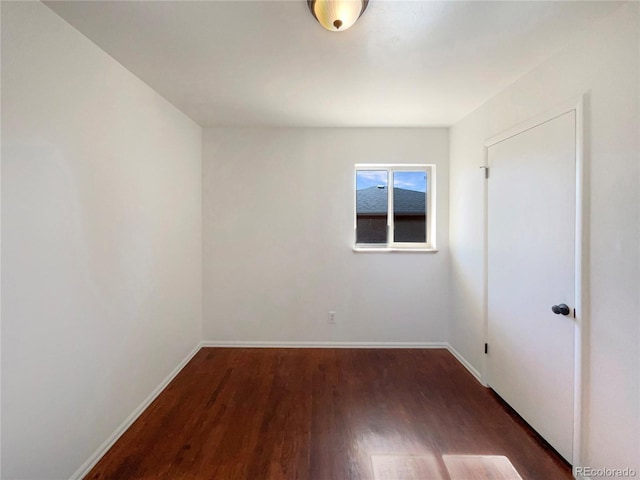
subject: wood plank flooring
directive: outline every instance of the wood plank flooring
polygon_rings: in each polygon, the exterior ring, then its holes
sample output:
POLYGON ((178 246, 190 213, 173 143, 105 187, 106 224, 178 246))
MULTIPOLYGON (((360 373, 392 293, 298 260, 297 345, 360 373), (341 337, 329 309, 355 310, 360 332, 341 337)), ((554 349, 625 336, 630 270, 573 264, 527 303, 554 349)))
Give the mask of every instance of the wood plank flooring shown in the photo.
POLYGON ((91 471, 85 479, 250 480, 467 480, 478 479, 539 480, 572 479, 570 468, 489 390, 481 386, 446 350, 376 349, 237 349, 203 348, 91 471))

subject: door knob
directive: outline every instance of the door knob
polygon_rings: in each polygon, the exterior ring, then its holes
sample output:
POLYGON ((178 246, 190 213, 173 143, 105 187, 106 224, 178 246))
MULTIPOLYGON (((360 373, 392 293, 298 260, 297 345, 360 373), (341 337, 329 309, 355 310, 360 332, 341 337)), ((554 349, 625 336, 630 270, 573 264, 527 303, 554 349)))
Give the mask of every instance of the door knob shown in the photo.
POLYGON ((558 304, 560 305, 555 305, 551 308, 554 314, 559 315, 564 315, 566 316, 570 314, 570 308, 565 304, 558 304))

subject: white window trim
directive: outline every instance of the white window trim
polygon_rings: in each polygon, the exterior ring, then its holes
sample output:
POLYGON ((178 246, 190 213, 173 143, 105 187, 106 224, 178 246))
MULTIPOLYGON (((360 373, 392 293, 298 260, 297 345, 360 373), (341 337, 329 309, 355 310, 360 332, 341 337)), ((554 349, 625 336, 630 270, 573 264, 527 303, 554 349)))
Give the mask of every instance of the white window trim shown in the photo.
POLYGON ((354 198, 353 208, 354 230, 354 242, 353 251, 362 253, 411 252, 419 252, 434 253, 438 251, 436 247, 436 191, 437 185, 435 164, 354 164, 354 198), (426 242, 422 243, 410 242, 394 242, 392 237, 394 224, 393 205, 393 195, 392 172, 399 171, 422 171, 427 172, 428 182, 426 196, 426 209, 427 223, 426 242), (357 193, 356 184, 358 170, 387 170, 388 203, 387 220, 387 226, 389 233, 387 244, 356 244, 357 214, 356 210, 357 202, 357 193))

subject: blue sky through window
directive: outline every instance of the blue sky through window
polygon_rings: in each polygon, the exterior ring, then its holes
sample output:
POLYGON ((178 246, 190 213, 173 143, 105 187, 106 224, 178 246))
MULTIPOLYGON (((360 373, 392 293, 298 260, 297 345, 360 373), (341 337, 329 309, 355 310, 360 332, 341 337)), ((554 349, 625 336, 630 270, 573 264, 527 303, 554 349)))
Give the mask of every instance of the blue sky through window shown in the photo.
POLYGON ((376 186, 381 185, 387 186, 387 171, 363 170, 358 170, 356 174, 356 189, 360 190, 376 186))
POLYGON ((394 184, 394 188, 399 188, 422 192, 426 192, 426 173, 423 171, 411 172, 413 171, 397 171, 393 173, 394 184))
MULTIPOLYGON (((426 175, 424 171, 396 171, 394 174, 394 187, 421 192, 426 192, 426 175)), ((387 171, 377 170, 358 170, 356 174, 356 189, 360 190, 380 185, 388 186, 387 171)))

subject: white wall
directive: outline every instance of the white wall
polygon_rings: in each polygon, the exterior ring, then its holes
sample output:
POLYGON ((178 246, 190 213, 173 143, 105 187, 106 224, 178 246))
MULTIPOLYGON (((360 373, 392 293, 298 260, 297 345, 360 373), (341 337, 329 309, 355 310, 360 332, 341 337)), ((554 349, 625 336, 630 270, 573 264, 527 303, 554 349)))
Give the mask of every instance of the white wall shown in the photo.
POLYGON ((450 341, 476 368, 481 367, 483 337, 481 331, 483 223, 482 181, 483 144, 486 139, 567 99, 587 92, 587 154, 590 165, 590 248, 591 294, 588 300, 591 313, 589 349, 590 367, 586 392, 585 441, 582 465, 596 467, 640 467, 640 365, 639 298, 640 286, 639 257, 640 179, 639 162, 640 152, 638 3, 630 3, 617 10, 614 14, 586 34, 584 38, 561 51, 455 125, 451 131, 451 209, 450 213, 451 283, 451 322, 450 341))
POLYGON ((203 329, 205 341, 319 342, 438 342, 447 340, 448 294, 448 129, 380 129, 284 128, 280 129, 208 129, 204 131, 203 156, 203 329), (437 165, 437 245, 442 249, 437 253, 353 253, 354 167, 355 163, 433 163, 437 165), (337 311, 336 326, 327 325, 328 310, 337 311))
POLYGON ((39 2, 2 2, 2 421, 2 473, 6 479, 68 479, 200 341, 201 269, 201 128, 39 2))

